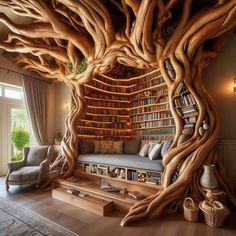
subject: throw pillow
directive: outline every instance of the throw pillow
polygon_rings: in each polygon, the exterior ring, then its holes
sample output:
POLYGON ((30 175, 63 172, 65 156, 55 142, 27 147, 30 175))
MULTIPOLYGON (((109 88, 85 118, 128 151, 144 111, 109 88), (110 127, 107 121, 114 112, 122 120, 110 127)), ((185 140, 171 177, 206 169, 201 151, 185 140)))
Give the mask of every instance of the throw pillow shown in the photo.
POLYGON ((154 160, 159 158, 160 156, 161 149, 162 147, 162 143, 157 143, 159 144, 155 144, 151 151, 149 152, 148 156, 150 160, 154 160))
POLYGON ((149 144, 145 143, 147 144, 144 144, 144 145, 141 149, 139 153, 140 156, 145 157, 148 155, 149 144))
POLYGON ((150 153, 152 149, 153 149, 155 145, 160 143, 160 141, 150 141, 149 144, 149 148, 148 153, 150 153))
POLYGON ((94 140, 93 143, 94 141, 94 153, 101 153, 101 141, 94 140))
POLYGON ((124 153, 129 154, 138 154, 140 149, 140 144, 141 144, 140 140, 125 140, 124 143, 124 153))
POLYGON ((93 153, 94 151, 94 142, 89 140, 81 140, 79 143, 79 145, 80 153, 84 154, 89 153, 93 153))
POLYGON ((113 141, 112 148, 112 153, 119 154, 123 153, 123 141, 115 141, 114 143, 113 141))
POLYGON ((107 153, 110 154, 108 153, 113 153, 113 141, 101 141, 101 153, 105 153, 103 154, 107 153))
POLYGON ((173 141, 172 139, 167 139, 169 140, 165 140, 163 143, 163 145, 161 151, 161 158, 163 159, 165 155, 170 147, 173 141))

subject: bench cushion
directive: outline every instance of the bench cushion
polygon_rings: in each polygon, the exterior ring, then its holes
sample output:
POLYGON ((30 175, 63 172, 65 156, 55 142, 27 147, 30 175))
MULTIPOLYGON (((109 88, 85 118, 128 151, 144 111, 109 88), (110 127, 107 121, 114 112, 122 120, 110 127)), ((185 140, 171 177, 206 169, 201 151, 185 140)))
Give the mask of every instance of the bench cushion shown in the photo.
POLYGON ((138 155, 128 154, 105 154, 91 153, 89 154, 80 154, 78 158, 78 161, 94 163, 101 164, 112 165, 124 167, 134 168, 148 170, 159 171, 163 172, 162 160, 151 160, 147 157, 142 157, 138 155))

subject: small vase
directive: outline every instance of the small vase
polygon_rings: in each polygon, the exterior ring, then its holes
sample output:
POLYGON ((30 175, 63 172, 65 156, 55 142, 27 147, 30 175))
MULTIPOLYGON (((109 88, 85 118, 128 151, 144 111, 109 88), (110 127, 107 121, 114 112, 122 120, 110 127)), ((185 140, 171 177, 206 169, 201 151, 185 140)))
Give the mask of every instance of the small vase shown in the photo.
POLYGON ((204 170, 200 178, 200 182, 201 186, 207 189, 214 189, 218 187, 218 183, 215 173, 215 165, 203 165, 204 169, 204 170))

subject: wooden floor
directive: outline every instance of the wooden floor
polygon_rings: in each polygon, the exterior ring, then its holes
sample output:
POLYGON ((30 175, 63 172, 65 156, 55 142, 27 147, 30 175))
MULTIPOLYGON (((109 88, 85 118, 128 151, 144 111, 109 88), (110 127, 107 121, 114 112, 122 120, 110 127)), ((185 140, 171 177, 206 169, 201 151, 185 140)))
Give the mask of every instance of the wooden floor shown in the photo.
POLYGON ((18 187, 10 186, 10 191, 8 194, 5 190, 4 178, 0 176, 0 196, 10 200, 25 208, 29 209, 50 220, 65 227, 82 236, 137 236, 179 236, 177 235, 186 236, 236 236, 236 213, 232 213, 227 219, 227 220, 222 228, 212 228, 204 224, 202 217, 200 223, 189 223, 184 220, 181 214, 177 214, 156 219, 148 220, 133 224, 127 227, 120 227, 120 222, 124 213, 116 212, 108 217, 102 217, 81 209, 51 198, 51 191, 45 192, 41 190, 35 190, 32 188, 18 187))

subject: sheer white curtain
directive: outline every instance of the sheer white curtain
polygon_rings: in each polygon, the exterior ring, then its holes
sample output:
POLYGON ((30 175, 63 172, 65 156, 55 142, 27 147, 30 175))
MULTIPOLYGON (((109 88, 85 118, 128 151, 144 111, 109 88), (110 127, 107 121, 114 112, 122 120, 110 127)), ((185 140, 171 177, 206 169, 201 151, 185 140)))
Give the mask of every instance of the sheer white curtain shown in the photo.
POLYGON ((48 143, 47 124, 48 98, 49 84, 46 82, 36 79, 30 78, 25 76, 24 75, 22 79, 23 83, 23 87, 25 96, 25 100, 26 106, 33 132, 35 138, 39 146, 40 145, 47 145, 48 143))

